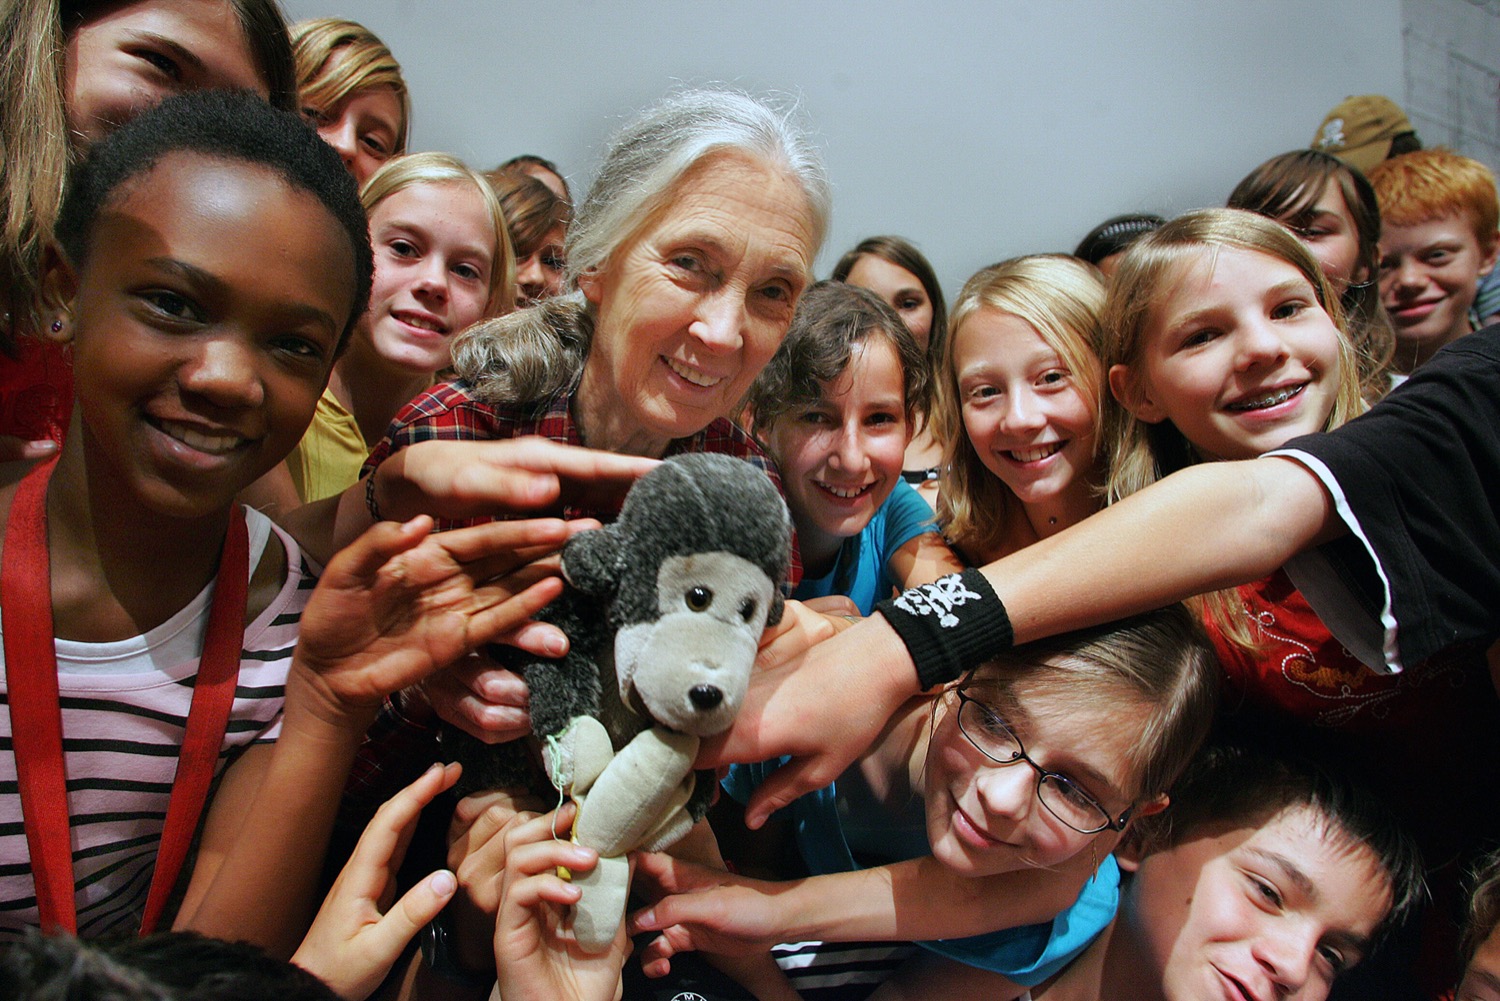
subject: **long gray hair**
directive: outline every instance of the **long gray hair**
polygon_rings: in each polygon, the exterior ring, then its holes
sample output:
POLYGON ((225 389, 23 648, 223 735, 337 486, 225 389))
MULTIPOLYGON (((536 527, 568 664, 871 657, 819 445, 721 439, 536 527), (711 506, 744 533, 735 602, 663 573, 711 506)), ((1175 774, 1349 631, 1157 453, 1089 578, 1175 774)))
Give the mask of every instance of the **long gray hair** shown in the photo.
POLYGON ((814 238, 813 255, 823 240, 831 210, 831 189, 821 157, 791 108, 776 107, 742 93, 722 90, 691 90, 665 98, 625 126, 610 142, 600 172, 567 232, 565 294, 512 315, 476 324, 454 344, 453 369, 470 384, 477 398, 493 402, 536 401, 555 395, 573 383, 586 360, 593 331, 592 308, 577 290, 578 275, 604 267, 616 250, 628 243, 670 198, 687 170, 709 155, 735 150, 786 172, 803 189, 814 238))

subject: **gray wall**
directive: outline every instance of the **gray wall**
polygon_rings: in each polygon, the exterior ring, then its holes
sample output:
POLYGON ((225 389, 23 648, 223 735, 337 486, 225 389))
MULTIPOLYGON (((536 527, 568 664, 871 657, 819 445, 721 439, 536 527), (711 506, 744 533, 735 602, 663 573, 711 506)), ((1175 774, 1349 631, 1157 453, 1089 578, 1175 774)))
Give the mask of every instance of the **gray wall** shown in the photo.
POLYGON ((676 84, 720 81, 752 90, 774 89, 798 94, 826 149, 836 189, 834 225, 819 266, 824 275, 839 252, 866 235, 888 231, 912 238, 933 259, 950 297, 973 269, 1025 251, 1069 250, 1092 225, 1117 211, 1150 210, 1169 214, 1221 201, 1241 175, 1269 156, 1307 144, 1326 110, 1350 93, 1403 94, 1401 0, 987 0, 952 0, 795 3, 790 0, 551 0, 533 4, 443 0, 283 0, 291 17, 352 16, 382 36, 402 62, 416 102, 413 148, 452 150, 481 170, 522 151, 558 160, 576 188, 586 187, 601 140, 620 120, 676 84))

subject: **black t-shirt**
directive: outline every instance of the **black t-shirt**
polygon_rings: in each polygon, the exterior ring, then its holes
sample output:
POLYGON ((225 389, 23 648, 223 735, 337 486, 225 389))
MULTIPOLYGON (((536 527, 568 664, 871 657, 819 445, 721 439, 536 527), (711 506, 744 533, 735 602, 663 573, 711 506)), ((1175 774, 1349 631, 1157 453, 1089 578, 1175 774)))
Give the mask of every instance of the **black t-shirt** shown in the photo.
POLYGON ((1323 482, 1350 534, 1291 560, 1287 572, 1334 635, 1370 666, 1399 671, 1459 642, 1492 641, 1500 632, 1500 328, 1499 324, 1452 342, 1369 412, 1331 433, 1298 437, 1275 452, 1304 464, 1323 482))

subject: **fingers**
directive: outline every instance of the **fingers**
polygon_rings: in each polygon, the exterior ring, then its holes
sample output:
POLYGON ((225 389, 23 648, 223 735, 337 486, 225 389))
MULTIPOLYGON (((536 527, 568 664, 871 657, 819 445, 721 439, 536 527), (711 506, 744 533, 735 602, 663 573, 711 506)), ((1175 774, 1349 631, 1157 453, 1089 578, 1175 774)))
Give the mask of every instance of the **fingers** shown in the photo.
POLYGON ((493 642, 513 647, 534 655, 553 659, 562 657, 568 652, 569 644, 566 635, 556 626, 543 622, 527 622, 516 629, 498 636, 493 642))
POLYGON ((323 574, 324 581, 341 579, 370 580, 393 558, 418 546, 431 532, 432 520, 424 515, 403 523, 381 522, 368 529, 347 546, 333 556, 323 574))
POLYGON ((367 929, 360 942, 361 950, 369 959, 378 961, 385 966, 392 965, 415 934, 431 922, 452 898, 457 888, 457 882, 453 873, 446 870, 440 870, 430 874, 411 889, 372 927, 367 929))
MULTIPOLYGON (((527 587, 522 591, 491 607, 470 615, 467 633, 468 645, 470 649, 492 642, 500 635, 514 630, 533 617, 562 593, 563 582, 560 578, 549 576, 527 587)), ((475 590, 476 598, 489 588, 475 590)))
POLYGON ((49 439, 29 441, 13 436, 0 436, 0 462, 31 461, 51 456, 58 451, 57 443, 49 439))
POLYGON ((441 533, 435 538, 459 563, 467 563, 496 554, 515 555, 517 564, 528 562, 555 550, 572 534, 568 522, 554 518, 493 521, 441 533))
POLYGON ((745 825, 751 830, 759 830, 772 814, 787 806, 806 793, 823 787, 836 778, 836 773, 826 779, 821 778, 822 761, 817 758, 793 758, 774 771, 756 788, 746 806, 744 817, 745 825))
POLYGON ((852 615, 857 616, 861 614, 859 609, 852 599, 845 595, 828 595, 809 599, 803 603, 808 609, 827 615, 834 615, 843 616, 852 615))
POLYGON ((508 669, 498 666, 488 654, 478 651, 463 658, 450 668, 424 680, 422 691, 430 708, 442 719, 487 743, 502 743, 530 733, 529 692, 523 677, 508 669))
POLYGON ((421 811, 441 793, 452 787, 460 775, 461 767, 456 763, 445 766, 434 764, 417 779, 381 805, 361 836, 339 879, 350 881, 345 890, 374 900, 381 895, 403 857, 421 811))

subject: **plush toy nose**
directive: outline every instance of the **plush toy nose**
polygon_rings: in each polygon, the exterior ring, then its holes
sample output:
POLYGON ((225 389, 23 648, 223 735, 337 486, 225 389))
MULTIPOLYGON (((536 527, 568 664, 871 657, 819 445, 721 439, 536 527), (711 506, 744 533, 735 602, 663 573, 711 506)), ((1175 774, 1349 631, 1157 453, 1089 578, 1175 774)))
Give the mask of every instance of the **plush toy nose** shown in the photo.
POLYGON ((707 684, 700 684, 690 689, 689 696, 692 703, 699 711, 706 711, 714 709, 723 701, 723 693, 721 689, 715 686, 707 684))

